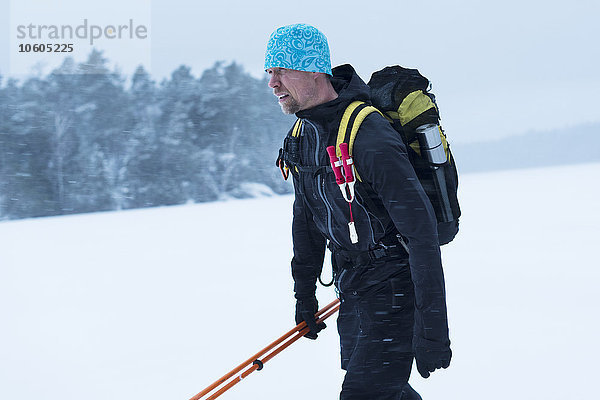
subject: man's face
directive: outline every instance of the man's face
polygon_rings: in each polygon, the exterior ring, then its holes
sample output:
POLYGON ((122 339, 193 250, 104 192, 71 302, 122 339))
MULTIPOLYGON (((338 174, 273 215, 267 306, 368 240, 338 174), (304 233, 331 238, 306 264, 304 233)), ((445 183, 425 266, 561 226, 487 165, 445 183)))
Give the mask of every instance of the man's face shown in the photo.
POLYGON ((273 90, 274 95, 278 97, 283 113, 288 114, 293 114, 299 111, 310 108, 317 104, 317 88, 314 73, 282 68, 270 68, 266 70, 269 75, 269 85, 273 90))

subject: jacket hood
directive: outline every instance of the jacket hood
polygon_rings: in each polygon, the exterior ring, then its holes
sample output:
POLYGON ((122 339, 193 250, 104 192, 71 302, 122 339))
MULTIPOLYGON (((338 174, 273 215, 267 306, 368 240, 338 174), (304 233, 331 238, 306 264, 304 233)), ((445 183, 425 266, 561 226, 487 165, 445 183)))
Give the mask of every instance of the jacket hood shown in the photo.
POLYGON ((319 120, 331 118, 343 112, 352 101, 360 100, 370 103, 370 88, 358 75, 350 64, 344 64, 333 69, 333 75, 331 82, 338 95, 337 99, 321 104, 310 109, 300 111, 295 115, 299 118, 304 118, 312 120, 319 120))

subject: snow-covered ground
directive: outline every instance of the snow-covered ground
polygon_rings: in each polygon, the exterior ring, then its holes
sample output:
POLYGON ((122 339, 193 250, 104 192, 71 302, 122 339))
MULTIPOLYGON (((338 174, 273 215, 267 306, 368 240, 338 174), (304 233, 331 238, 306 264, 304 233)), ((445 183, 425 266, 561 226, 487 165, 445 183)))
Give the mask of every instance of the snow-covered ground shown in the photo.
MULTIPOLYGON (((53 400, 188 399, 293 326, 292 280, 289 273, 291 196, 0 223, 0 399, 14 400, 37 399, 53 400)), ((463 215, 458 239, 443 249, 451 333, 454 355, 450 368, 424 380, 414 371, 411 382, 425 399, 499 399, 590 399, 595 396, 600 352, 600 319, 598 243, 600 236, 599 185, 600 163, 575 166, 462 175, 460 193, 463 215)), ((343 375, 340 369, 334 318, 316 342, 303 338, 221 397, 225 399, 336 399, 343 375)), ((318 297, 323 306, 335 297, 332 289, 319 288, 318 297)))

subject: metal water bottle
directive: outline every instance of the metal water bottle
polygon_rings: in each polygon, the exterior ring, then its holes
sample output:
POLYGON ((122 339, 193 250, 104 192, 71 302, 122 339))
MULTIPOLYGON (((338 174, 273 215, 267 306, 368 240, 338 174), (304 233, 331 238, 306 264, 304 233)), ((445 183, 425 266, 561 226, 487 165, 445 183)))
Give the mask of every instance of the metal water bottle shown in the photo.
POLYGON ((448 161, 441 137, 441 128, 436 124, 426 124, 416 128, 417 136, 422 157, 429 161, 433 174, 437 198, 440 205, 441 219, 445 223, 455 219, 451 206, 446 183, 445 170, 440 167, 448 161))
POLYGON ((416 128, 416 131, 420 146, 421 153, 431 164, 440 165, 447 162, 447 157, 442 142, 440 129, 437 124, 427 124, 416 128))

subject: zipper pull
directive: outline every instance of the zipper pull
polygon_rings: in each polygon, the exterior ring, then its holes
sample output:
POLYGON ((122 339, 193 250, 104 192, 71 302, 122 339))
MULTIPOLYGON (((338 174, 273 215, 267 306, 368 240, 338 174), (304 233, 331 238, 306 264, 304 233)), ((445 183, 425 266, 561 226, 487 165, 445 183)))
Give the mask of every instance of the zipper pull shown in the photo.
POLYGON ((349 230, 351 243, 352 242, 354 244, 358 243, 358 235, 356 230, 355 225, 353 221, 352 221, 348 223, 349 230))

